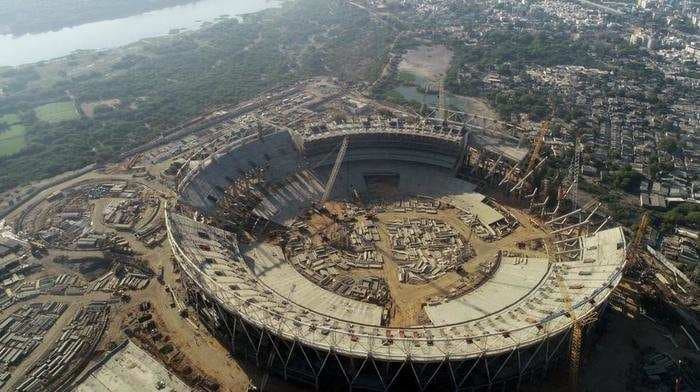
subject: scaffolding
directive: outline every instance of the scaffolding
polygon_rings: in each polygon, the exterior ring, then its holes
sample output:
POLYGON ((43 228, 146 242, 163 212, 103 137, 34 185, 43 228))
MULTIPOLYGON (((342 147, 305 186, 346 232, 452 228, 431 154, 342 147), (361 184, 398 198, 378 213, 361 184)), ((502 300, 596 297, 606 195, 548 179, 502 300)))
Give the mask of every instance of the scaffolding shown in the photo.
MULTIPOLYGON (((603 305, 620 270, 610 272, 609 283, 596 288, 588 297, 573 305, 570 294, 565 309, 558 302, 551 312, 539 308, 542 303, 533 300, 529 308, 535 314, 547 314, 541 318, 531 318, 519 329, 486 332, 483 325, 409 327, 400 330, 378 326, 354 324, 339 319, 289 310, 290 302, 278 303, 276 297, 255 277, 232 284, 233 279, 243 279, 248 273, 243 265, 228 262, 220 264, 231 270, 228 286, 212 283, 218 278, 205 276, 179 247, 166 217, 166 226, 176 258, 181 267, 189 300, 206 326, 237 355, 254 360, 263 371, 273 373, 287 380, 293 380, 324 390, 341 382, 351 390, 390 391, 409 384, 416 390, 468 390, 480 388, 491 390, 516 390, 522 381, 540 378, 553 362, 568 357, 572 365, 572 378, 577 380, 584 325, 595 319, 594 315, 603 305)), ((324 190, 324 202, 330 195, 349 146, 349 137, 353 137, 353 149, 349 160, 362 158, 362 148, 376 148, 377 141, 413 151, 414 147, 430 152, 430 158, 440 154, 453 158, 440 163, 447 169, 451 168, 456 154, 463 152, 459 145, 468 129, 461 121, 459 130, 428 126, 425 130, 372 123, 363 128, 351 124, 306 136, 305 145, 308 155, 321 154, 340 148, 324 190)), ((598 204, 594 203, 553 218, 557 239, 546 245, 557 254, 581 255, 577 260, 583 261, 583 239, 573 236, 576 228, 589 226, 598 204), (590 211, 587 219, 572 224, 567 221, 583 211, 590 211)), ((508 156, 496 151, 467 147, 476 153, 474 171, 493 176, 496 183, 502 176, 511 177, 519 167, 508 156)), ((238 186, 244 196, 252 192, 250 204, 234 192, 225 201, 232 211, 238 209, 248 215, 261 189, 253 184, 241 182, 238 186)), ((549 293, 556 290, 556 282, 547 279, 548 289, 541 298, 550 299, 549 293)), ((572 173, 580 173, 580 156, 574 159, 572 173)), ((229 221, 238 221, 240 215, 231 215, 229 221)))

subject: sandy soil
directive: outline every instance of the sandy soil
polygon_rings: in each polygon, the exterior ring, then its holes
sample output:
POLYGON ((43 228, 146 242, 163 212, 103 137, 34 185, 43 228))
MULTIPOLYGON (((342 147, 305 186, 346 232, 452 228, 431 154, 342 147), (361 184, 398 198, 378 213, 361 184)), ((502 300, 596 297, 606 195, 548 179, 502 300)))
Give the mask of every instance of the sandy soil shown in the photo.
MULTIPOLYGON (((437 214, 433 214, 413 212, 401 213, 389 212, 378 214, 380 235, 381 240, 377 247, 384 259, 384 276, 389 287, 394 306, 391 312, 390 326, 403 327, 423 324, 427 319, 422 305, 431 297, 446 295, 452 286, 458 282, 460 275, 455 272, 450 272, 430 282, 418 285, 398 282, 398 264, 393 260, 389 239, 389 234, 386 228, 386 222, 398 220, 405 218, 423 218, 440 220, 452 226, 464 239, 468 239, 477 254, 465 264, 467 272, 475 272, 480 263, 495 258, 499 250, 523 251, 517 248, 516 243, 520 241, 540 237, 541 233, 525 222, 512 234, 499 241, 488 243, 471 234, 471 229, 457 217, 455 208, 439 210, 437 214)), ((530 251, 529 255, 535 257, 544 257, 544 254, 530 251)))
POLYGON ((464 102, 463 112, 489 118, 498 119, 499 117, 495 110, 483 99, 479 98, 464 96, 459 96, 455 95, 454 97, 464 102))
POLYGON ((453 55, 452 51, 444 45, 436 45, 432 46, 421 46, 407 51, 399 65, 399 70, 411 73, 418 76, 435 82, 441 80, 445 75, 450 66, 453 55))
MULTIPOLYGON (((103 340, 103 344, 110 342, 118 342, 126 338, 121 327, 126 321, 136 313, 138 305, 146 300, 152 303, 152 312, 163 334, 169 336, 170 342, 180 350, 186 357, 190 364, 201 373, 221 384, 221 391, 245 391, 252 377, 230 356, 229 352, 198 323, 196 317, 186 318, 181 317, 177 307, 172 307, 172 295, 166 291, 166 286, 159 284, 154 278, 147 288, 141 291, 128 292, 131 297, 130 303, 115 313, 117 318, 109 324, 109 328, 103 340)), ((136 251, 145 259, 149 261, 149 265, 157 272, 162 264, 166 284, 178 292, 182 291, 179 282, 179 275, 174 269, 171 259, 172 255, 167 244, 153 249, 147 248, 128 234, 122 233, 136 251)))
MULTIPOLYGON (((387 229, 387 223, 408 218, 422 218, 439 220, 452 226, 459 234, 465 242, 469 242, 477 254, 462 266, 469 274, 474 274, 482 262, 494 260, 499 250, 509 250, 527 254, 533 257, 547 257, 543 252, 525 251, 517 247, 517 242, 541 238, 543 233, 531 225, 526 215, 519 211, 504 206, 521 222, 521 226, 508 236, 496 242, 486 242, 471 234, 471 229, 459 219, 455 208, 442 209, 436 214, 413 212, 384 212, 376 215, 379 223, 380 240, 377 244, 377 250, 382 255, 384 262, 382 269, 353 269, 347 272, 350 276, 357 277, 376 276, 385 278, 390 291, 391 301, 389 326, 404 327, 427 324, 429 320, 423 309, 424 304, 432 297, 444 296, 448 294, 451 288, 460 283, 461 275, 453 271, 424 284, 399 283, 398 274, 399 263, 394 260, 390 242, 390 236, 387 229)), ((313 244, 320 245, 326 242, 321 238, 341 227, 325 214, 312 214, 307 221, 313 244)), ((344 203, 328 202, 324 205, 331 213, 341 216, 344 212, 344 203)), ((386 189, 374 189, 386 197, 394 193, 395 189, 387 185, 386 189)))

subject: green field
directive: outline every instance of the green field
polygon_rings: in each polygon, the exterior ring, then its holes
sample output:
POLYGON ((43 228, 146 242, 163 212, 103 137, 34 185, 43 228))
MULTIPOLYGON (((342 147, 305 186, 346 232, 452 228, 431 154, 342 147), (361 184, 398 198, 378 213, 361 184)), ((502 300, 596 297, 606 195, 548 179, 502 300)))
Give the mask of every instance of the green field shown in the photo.
POLYGON ((15 114, 8 114, 0 117, 0 122, 1 122, 10 126, 8 130, 0 133, 0 156, 10 155, 19 152, 26 144, 24 134, 26 131, 26 127, 22 124, 19 123, 19 117, 15 114))
POLYGON ((63 121, 72 120, 79 118, 79 115, 73 103, 69 101, 64 101, 62 102, 56 102, 40 106, 34 109, 38 119, 45 122, 54 123, 63 121))
POLYGON ((12 125, 20 122, 19 117, 17 114, 11 113, 13 114, 6 114, 0 117, 0 123, 4 123, 8 125, 12 125))

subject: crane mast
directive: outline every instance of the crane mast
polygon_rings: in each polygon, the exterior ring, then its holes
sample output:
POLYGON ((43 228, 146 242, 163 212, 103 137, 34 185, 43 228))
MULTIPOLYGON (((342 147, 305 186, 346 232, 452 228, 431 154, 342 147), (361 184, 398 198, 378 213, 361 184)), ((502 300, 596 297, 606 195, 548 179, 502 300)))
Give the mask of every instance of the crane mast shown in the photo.
POLYGON ((348 148, 349 140, 347 136, 342 140, 341 146, 330 175, 325 187, 324 192, 320 201, 321 204, 327 201, 329 197, 337 178, 343 160, 348 148))

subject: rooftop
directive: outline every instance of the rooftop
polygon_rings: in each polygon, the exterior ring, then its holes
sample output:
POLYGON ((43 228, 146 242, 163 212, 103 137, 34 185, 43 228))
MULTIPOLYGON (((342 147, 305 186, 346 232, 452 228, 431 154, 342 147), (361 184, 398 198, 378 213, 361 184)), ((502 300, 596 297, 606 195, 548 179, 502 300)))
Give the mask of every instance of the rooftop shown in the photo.
POLYGON ((76 388, 74 392, 107 392, 140 391, 147 392, 151 391, 190 392, 191 388, 169 371, 149 354, 131 341, 127 342, 110 355, 108 359, 101 364, 76 388))

